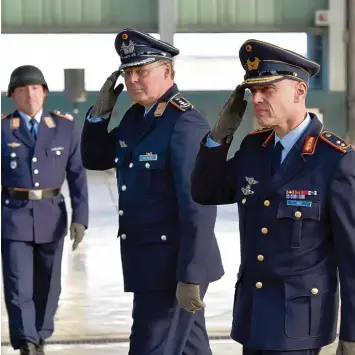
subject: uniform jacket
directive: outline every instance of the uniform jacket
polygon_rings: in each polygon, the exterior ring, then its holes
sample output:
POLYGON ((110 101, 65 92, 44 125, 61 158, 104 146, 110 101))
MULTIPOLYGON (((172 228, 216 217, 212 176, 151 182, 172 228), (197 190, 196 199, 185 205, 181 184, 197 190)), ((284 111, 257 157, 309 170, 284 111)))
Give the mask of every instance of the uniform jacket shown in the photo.
POLYGON ((249 134, 242 142, 240 148, 232 159, 226 160, 230 143, 211 149, 201 144, 192 178, 191 192, 194 200, 204 205, 238 203, 241 253, 241 264, 236 288, 233 315, 232 338, 252 349, 289 350, 319 348, 334 341, 336 334, 338 307, 338 270, 340 275, 342 309, 340 336, 342 340, 355 341, 355 153, 350 146, 330 132, 325 131, 317 117, 311 114, 312 122, 291 150, 275 175, 271 177, 270 162, 275 132, 268 128, 249 134))
POLYGON ((120 238, 125 290, 130 291, 160 290, 175 287, 178 281, 200 284, 218 280, 223 274, 221 259, 214 232, 216 216, 216 206, 201 206, 192 201, 190 193, 190 179, 200 140, 209 130, 209 124, 190 103, 181 97, 175 84, 156 104, 144 118, 144 107, 138 104, 133 104, 124 116, 119 126, 108 132, 108 120, 99 123, 85 122, 82 137, 82 154, 84 166, 92 170, 103 170, 116 168, 118 177, 119 205, 119 229, 118 234, 120 238))
MULTIPOLYGON (((29 189, 52 189, 60 187, 67 178, 71 198, 72 216, 72 221, 88 226, 88 197, 86 172, 82 164, 80 150, 80 136, 75 127, 72 116, 64 115, 57 111, 53 112, 43 112, 40 123, 37 139, 33 139, 24 121, 16 110, 11 114, 2 117, 1 137, 2 167, 2 185, 7 187, 29 189)), ((54 197, 37 200, 20 200, 10 197, 6 197, 2 193, 2 238, 23 241, 33 241, 37 243, 47 243, 63 237, 67 232, 67 213, 64 198, 61 194, 54 197)))

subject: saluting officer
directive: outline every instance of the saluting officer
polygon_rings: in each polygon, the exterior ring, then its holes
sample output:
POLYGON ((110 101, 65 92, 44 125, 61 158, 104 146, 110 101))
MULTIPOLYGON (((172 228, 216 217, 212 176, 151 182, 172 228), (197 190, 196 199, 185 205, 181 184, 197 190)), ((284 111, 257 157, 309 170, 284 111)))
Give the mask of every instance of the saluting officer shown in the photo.
POLYGON ((10 339, 14 349, 20 349, 20 354, 44 354, 43 346, 46 339, 54 332, 54 317, 57 307, 61 289, 61 263, 64 237, 67 233, 67 213, 64 198, 61 193, 61 187, 66 177, 69 185, 72 211, 72 222, 70 228, 74 251, 82 240, 88 224, 88 197, 86 172, 82 165, 80 150, 80 135, 76 129, 72 115, 64 115, 57 111, 47 112, 42 108, 48 91, 47 84, 42 73, 37 67, 26 65, 17 68, 12 72, 7 95, 13 99, 17 108, 13 113, 3 116, 1 129, 2 173, 1 250, 5 299, 9 320, 10 339))
POLYGON ((244 345, 244 355, 278 355, 291 353, 295 355, 317 355, 322 347, 333 342, 336 336, 338 308, 338 284, 337 269, 340 276, 342 313, 338 354, 355 355, 355 151, 343 140, 325 129, 315 114, 307 113, 306 102, 309 78, 318 73, 319 65, 298 54, 271 44, 255 40, 247 40, 240 49, 240 60, 246 72, 244 82, 238 86, 222 110, 219 119, 209 134, 203 138, 192 178, 191 192, 194 200, 204 205, 238 203, 241 246, 241 265, 235 292, 232 332, 232 339, 244 345), (252 132, 246 136, 232 159, 227 160, 227 155, 233 135, 243 116, 247 102, 243 99, 246 87, 251 90, 255 115, 259 124, 263 129, 252 132))
POLYGON ((201 206, 193 202, 190 195, 190 177, 201 138, 210 130, 208 123, 192 105, 181 96, 174 80, 172 57, 179 53, 178 49, 147 34, 127 28, 116 36, 115 47, 123 64, 106 81, 93 108, 89 110, 82 134, 82 151, 84 167, 95 170, 117 169, 119 197, 119 232, 124 278, 124 288, 126 292, 134 292, 133 317, 129 354, 186 355, 211 354, 205 324, 203 299, 209 283, 222 277, 223 271, 220 254, 214 232, 216 206, 201 206), (121 71, 129 94, 135 102, 125 114, 120 124, 111 131, 107 129, 113 108, 123 87, 122 83, 114 90, 115 83, 121 71))

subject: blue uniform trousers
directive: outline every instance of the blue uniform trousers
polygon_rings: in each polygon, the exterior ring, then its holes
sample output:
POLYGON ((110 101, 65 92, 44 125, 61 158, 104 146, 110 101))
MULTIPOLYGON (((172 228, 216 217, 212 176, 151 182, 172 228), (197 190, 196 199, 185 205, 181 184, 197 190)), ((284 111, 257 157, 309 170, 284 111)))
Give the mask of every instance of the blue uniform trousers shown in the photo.
POLYGON ((277 351, 269 350, 265 351, 261 350, 250 350, 245 347, 243 347, 243 355, 317 355, 319 354, 321 350, 320 348, 316 349, 294 350, 296 351, 277 351))
POLYGON ((5 301, 9 319, 10 340, 14 349, 18 349, 26 340, 38 345, 40 339, 44 340, 52 335, 54 328, 54 317, 58 304, 61 288, 61 265, 64 237, 54 242, 39 244, 27 242, 2 239, 1 244, 3 277, 5 301))
MULTIPOLYGON (((129 355, 212 355, 209 343, 205 322, 204 310, 200 310, 194 313, 187 312, 179 307, 176 300, 176 290, 172 289, 167 291, 147 292, 140 292, 134 293, 133 310, 132 314, 133 322, 130 340, 130 346, 129 355)), ((205 295, 208 285, 200 285, 201 299, 205 295)))

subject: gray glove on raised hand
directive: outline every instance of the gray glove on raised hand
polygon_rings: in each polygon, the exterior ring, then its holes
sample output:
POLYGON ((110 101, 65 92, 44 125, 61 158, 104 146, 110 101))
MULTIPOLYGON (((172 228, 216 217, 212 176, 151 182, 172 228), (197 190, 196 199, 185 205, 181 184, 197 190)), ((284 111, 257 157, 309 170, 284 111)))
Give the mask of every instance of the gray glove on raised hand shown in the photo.
POLYGON ((218 143, 222 143, 225 138, 228 137, 227 141, 230 141, 234 133, 239 126, 241 122, 247 106, 247 102, 248 101, 244 100, 245 88, 242 88, 238 85, 229 98, 225 103, 222 109, 216 122, 211 131, 210 135, 213 140, 218 143))
POLYGON ((189 312, 194 312, 198 310, 206 307, 205 303, 201 300, 200 295, 200 289, 199 285, 179 282, 177 286, 176 295, 178 302, 179 306, 189 312))
POLYGON ((106 119, 109 117, 125 85, 119 84, 115 89, 115 85, 120 73, 119 71, 115 71, 109 76, 104 84, 101 89, 98 95, 94 106, 91 111, 91 117, 95 118, 98 117, 106 119))
POLYGON ((336 352, 336 355, 355 355, 355 342, 351 342, 339 340, 338 345, 336 352))
POLYGON ((74 251, 82 241, 84 237, 85 231, 85 226, 81 224, 73 222, 70 227, 70 240, 74 241, 73 242, 72 249, 74 251))

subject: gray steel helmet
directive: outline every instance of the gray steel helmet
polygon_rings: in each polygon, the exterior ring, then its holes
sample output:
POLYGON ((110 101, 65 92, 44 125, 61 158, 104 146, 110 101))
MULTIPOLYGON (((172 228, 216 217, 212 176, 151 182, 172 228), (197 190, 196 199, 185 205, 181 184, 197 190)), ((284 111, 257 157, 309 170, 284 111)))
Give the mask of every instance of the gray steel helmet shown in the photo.
POLYGON ((48 91, 48 87, 41 70, 34 66, 30 65, 25 65, 17 68, 13 71, 10 77, 10 82, 8 86, 8 91, 7 96, 10 97, 13 91, 18 87, 29 85, 42 85, 48 91))

